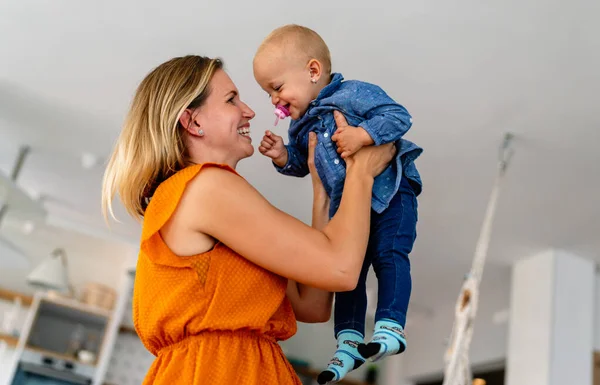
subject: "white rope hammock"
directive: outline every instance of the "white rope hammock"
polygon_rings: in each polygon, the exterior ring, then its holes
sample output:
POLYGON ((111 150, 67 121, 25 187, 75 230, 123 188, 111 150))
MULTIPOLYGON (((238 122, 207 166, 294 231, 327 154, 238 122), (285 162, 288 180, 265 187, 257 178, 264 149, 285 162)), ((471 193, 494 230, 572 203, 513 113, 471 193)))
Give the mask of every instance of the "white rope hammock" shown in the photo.
POLYGON ((465 279, 455 307, 455 318, 450 339, 450 343, 444 358, 445 367, 443 385, 471 385, 473 381, 469 358, 469 350, 473 333, 474 323, 477 311, 479 287, 488 251, 494 217, 499 193, 508 164, 513 153, 511 146, 513 134, 506 134, 500 150, 497 175, 489 201, 477 244, 470 272, 465 279))

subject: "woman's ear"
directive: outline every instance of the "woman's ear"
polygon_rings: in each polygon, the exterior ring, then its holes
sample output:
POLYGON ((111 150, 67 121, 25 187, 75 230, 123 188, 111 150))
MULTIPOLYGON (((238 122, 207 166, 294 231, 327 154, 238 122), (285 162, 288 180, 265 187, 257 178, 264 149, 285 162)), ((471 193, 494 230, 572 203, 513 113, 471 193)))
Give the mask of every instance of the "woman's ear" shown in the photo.
POLYGON ((194 119, 196 114, 192 109, 186 109, 179 118, 179 122, 184 129, 190 134, 194 136, 199 136, 200 127, 194 119))

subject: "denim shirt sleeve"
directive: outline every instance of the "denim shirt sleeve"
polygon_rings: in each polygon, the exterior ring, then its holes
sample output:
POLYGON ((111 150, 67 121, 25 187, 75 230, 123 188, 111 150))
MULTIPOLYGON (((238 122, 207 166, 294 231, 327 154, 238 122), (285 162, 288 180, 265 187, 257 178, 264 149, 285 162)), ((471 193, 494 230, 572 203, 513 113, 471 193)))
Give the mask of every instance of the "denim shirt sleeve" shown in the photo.
POLYGON ((397 103, 386 94, 380 87, 366 83, 362 83, 358 92, 359 98, 354 98, 351 103, 351 107, 357 115, 365 118, 365 120, 359 124, 370 135, 373 140, 375 145, 379 145, 397 141, 412 127, 412 117, 404 107, 397 103))
POLYGON ((289 176, 302 177, 306 176, 309 172, 307 161, 307 154, 305 154, 297 147, 291 143, 285 146, 288 152, 288 159, 286 165, 280 167, 273 163, 274 166, 279 173, 289 176))

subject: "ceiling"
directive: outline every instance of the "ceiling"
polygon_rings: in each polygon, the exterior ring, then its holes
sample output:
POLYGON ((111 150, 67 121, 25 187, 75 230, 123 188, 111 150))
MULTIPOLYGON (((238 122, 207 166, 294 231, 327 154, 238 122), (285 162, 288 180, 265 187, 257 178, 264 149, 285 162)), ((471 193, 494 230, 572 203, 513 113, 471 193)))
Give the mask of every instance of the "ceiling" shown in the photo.
MULTIPOLYGON (((425 185, 420 199, 419 236, 412 256, 415 303, 431 307, 454 300, 463 275, 469 266, 494 178, 498 149, 505 131, 516 133, 515 153, 503 187, 489 257, 490 269, 505 269, 510 262, 549 247, 565 248, 600 262, 600 172, 594 171, 600 162, 600 117, 597 106, 600 87, 600 2, 593 0, 509 0, 492 4, 473 0, 331 1, 305 1, 300 5, 277 6, 264 0, 216 2, 192 1, 94 2, 10 0, 0 4, 0 168, 8 174, 21 144, 32 147, 18 184, 41 199, 55 222, 24 237, 16 235, 22 223, 8 219, 5 232, 37 258, 55 246, 46 238, 46 247, 32 247, 49 230, 53 240, 90 261, 127 253, 134 249, 140 227, 120 210, 121 223, 107 227, 100 214, 100 185, 105 161, 110 152, 136 86, 149 70, 172 56, 190 54, 221 56, 246 102, 257 112, 251 135, 255 144, 273 123, 271 105, 252 77, 251 58, 262 38, 275 27, 293 21, 316 29, 331 46, 334 70, 342 72, 346 79, 358 79, 378 84, 412 113, 415 122, 407 137, 426 149, 417 164, 425 185), (98 158, 99 164, 89 169, 82 166, 81 157, 88 152, 98 158)), ((307 222, 310 218, 310 180, 280 177, 259 152, 239 165, 239 171, 278 207, 307 222)), ((18 280, 27 270, 1 269, 0 285, 18 280)), ((94 278, 94 270, 82 266, 71 271, 82 280, 94 278)))

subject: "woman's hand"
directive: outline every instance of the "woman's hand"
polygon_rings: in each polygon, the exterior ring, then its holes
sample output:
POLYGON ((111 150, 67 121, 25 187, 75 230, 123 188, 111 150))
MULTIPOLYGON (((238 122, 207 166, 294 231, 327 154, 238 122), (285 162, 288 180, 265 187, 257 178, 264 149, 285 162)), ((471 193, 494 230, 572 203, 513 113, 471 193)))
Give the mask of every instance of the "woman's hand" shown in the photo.
POLYGON ((314 154, 318 141, 317 135, 312 131, 309 135, 308 153, 308 157, 307 161, 313 187, 312 223, 312 227, 313 227, 319 230, 323 230, 329 221, 329 215, 330 199, 326 192, 322 182, 318 174, 314 161, 314 154))
POLYGON ((309 133, 308 150, 308 156, 307 161, 308 167, 310 174, 314 192, 325 192, 324 187, 320 178, 317 171, 315 164, 314 155, 315 149, 318 143, 318 139, 316 133, 313 132, 309 133))

